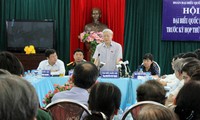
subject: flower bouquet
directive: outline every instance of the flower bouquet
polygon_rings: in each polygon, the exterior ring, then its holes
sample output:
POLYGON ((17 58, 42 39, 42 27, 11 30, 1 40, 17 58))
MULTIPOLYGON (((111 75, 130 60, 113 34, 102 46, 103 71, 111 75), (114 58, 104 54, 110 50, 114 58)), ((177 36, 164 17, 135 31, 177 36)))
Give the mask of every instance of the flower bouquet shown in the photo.
POLYGON ((28 46, 25 46, 24 50, 25 52, 25 54, 35 54, 36 52, 35 47, 32 45, 28 46))
POLYGON ((51 100, 54 95, 59 92, 69 90, 74 86, 74 83, 70 80, 62 86, 57 84, 54 84, 55 91, 54 89, 53 93, 52 91, 50 91, 46 94, 44 99, 43 100, 43 104, 44 102, 45 106, 49 104, 50 102, 51 104, 51 100))
POLYGON ((92 31, 90 32, 84 32, 80 33, 79 37, 82 43, 83 42, 84 42, 89 44, 89 48, 91 55, 90 53, 91 57, 91 59, 94 53, 96 48, 96 47, 98 44, 103 42, 103 33, 101 32, 96 32, 92 31))

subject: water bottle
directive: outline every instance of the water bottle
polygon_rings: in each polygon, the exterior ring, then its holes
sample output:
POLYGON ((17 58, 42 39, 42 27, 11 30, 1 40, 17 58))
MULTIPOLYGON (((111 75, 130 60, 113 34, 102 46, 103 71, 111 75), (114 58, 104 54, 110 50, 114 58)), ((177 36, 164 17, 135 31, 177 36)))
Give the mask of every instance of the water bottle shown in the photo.
POLYGON ((38 77, 42 77, 42 71, 40 67, 38 70, 38 77))
POLYGON ((139 70, 140 73, 144 73, 143 72, 142 66, 139 70))

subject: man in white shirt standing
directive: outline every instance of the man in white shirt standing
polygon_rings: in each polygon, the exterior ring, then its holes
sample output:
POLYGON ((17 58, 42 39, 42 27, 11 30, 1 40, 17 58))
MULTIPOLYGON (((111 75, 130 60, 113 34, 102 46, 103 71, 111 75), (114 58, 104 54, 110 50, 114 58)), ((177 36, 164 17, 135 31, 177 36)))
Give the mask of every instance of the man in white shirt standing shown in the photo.
POLYGON ((45 51, 45 55, 47 59, 48 60, 45 60, 41 61, 37 69, 38 70, 49 70, 51 71, 51 75, 65 75, 65 69, 64 62, 58 59, 58 57, 55 50, 53 49, 48 49, 45 51))
POLYGON ((101 69, 100 67, 100 71, 116 71, 117 69, 116 65, 117 65, 122 58, 122 48, 120 44, 116 42, 115 42, 112 40, 113 36, 113 31, 109 29, 104 29, 103 32, 103 36, 104 42, 99 44, 100 45, 97 45, 95 52, 93 56, 94 60, 95 58, 94 64, 98 66, 99 66, 100 61, 101 62, 105 63, 105 64, 101 69))

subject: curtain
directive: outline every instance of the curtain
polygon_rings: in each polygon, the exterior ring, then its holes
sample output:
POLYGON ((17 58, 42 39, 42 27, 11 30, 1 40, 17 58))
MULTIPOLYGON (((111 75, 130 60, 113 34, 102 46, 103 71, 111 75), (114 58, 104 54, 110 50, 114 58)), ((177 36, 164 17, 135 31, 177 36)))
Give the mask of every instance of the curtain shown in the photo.
POLYGON ((56 46, 55 45, 59 58, 61 59, 65 62, 69 62, 69 57, 68 59, 69 51, 69 41, 70 27, 69 23, 70 19, 70 0, 1 0, 0 3, 0 16, 1 14, 0 21, 0 25, 1 23, 0 30, 0 46, 1 50, 6 50, 5 45, 6 47, 5 25, 5 21, 8 19, 30 20, 38 20, 51 19, 55 20, 56 24, 56 36, 55 40, 56 46))
POLYGON ((80 48, 85 49, 84 44, 80 42, 79 38, 78 40, 78 35, 82 32, 84 31, 84 26, 87 24, 92 22, 91 13, 91 11, 93 7, 97 7, 101 9, 102 15, 100 21, 108 26, 114 33, 113 40, 119 43, 123 46, 124 40, 124 28, 125 0, 71 0, 71 9, 70 34, 70 58, 72 61, 73 57, 73 51, 78 48, 80 48))
POLYGON ((179 53, 190 51, 194 51, 196 49, 200 47, 200 43, 198 42, 182 42, 166 41, 162 41, 161 38, 162 32, 161 34, 162 28, 162 0, 126 0, 126 4, 125 27, 125 33, 124 40, 125 38, 124 46, 126 46, 125 49, 124 55, 125 59, 129 60, 130 62, 130 67, 132 71, 135 71, 137 68, 142 62, 142 58, 145 53, 152 53, 154 56, 155 61, 160 65, 161 69, 161 73, 164 74, 172 73, 171 62, 173 56, 179 53))

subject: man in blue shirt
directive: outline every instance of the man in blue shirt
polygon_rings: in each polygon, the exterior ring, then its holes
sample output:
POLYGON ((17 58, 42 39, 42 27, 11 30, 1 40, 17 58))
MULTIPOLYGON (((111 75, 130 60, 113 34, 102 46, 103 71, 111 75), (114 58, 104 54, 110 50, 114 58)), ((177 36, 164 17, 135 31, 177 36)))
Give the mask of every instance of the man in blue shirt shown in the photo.
POLYGON ((88 89, 90 89, 92 85, 96 82, 98 75, 99 75, 97 67, 92 63, 88 62, 84 62, 79 64, 74 68, 74 71, 72 77, 72 81, 74 82, 74 86, 71 90, 67 91, 60 92, 54 95, 52 99, 52 102, 56 101, 60 99, 70 99, 75 100, 82 103, 83 104, 88 105, 88 100, 89 96, 88 89))

